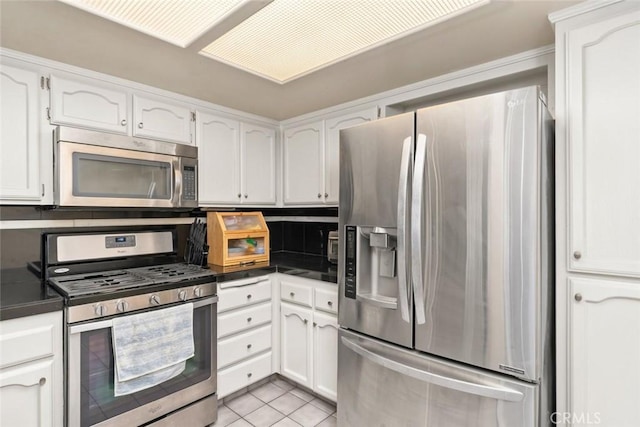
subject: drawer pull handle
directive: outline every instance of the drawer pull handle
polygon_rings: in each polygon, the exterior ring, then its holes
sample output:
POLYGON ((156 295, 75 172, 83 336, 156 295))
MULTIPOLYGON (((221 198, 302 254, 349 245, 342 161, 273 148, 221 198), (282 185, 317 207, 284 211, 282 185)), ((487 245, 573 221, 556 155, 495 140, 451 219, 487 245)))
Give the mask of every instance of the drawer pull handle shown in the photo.
POLYGON ((249 378, 253 377, 252 376, 252 373, 248 373, 247 376, 249 378))
POLYGON ((295 297, 295 293, 294 292, 290 292, 290 297, 293 297, 291 298, 295 297))
POLYGON ((247 347, 247 349, 251 349, 252 348, 252 344, 248 344, 247 347))
POLYGON ((251 322, 252 320, 251 316, 250 318, 249 316, 247 319, 247 322, 251 322))
POLYGON ((332 301, 328 301, 327 303, 329 307, 330 305, 330 308, 333 304, 332 301))
POLYGON ((44 377, 40 378, 39 383, 40 386, 42 386, 46 384, 46 379, 47 378, 44 377))
POLYGON ((247 299, 251 299, 252 297, 251 293, 250 295, 249 293, 247 296, 247 299))

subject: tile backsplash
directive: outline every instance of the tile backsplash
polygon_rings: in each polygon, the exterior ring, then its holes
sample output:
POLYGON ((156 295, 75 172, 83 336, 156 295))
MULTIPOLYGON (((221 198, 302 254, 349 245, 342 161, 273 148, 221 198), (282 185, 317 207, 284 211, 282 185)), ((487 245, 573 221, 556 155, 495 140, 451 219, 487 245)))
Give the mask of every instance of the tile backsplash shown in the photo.
POLYGON ((323 256, 327 256, 327 240, 329 231, 333 231, 338 229, 338 223, 312 222, 277 221, 268 223, 270 231, 271 251, 286 251, 323 256))

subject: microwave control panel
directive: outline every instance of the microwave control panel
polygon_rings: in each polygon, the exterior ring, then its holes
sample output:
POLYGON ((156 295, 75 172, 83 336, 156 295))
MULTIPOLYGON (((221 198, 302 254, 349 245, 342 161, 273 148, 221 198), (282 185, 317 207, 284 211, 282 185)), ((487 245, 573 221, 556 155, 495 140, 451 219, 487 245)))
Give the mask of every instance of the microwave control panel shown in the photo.
POLYGON ((183 166, 183 187, 182 200, 196 200, 196 170, 195 166, 183 166))
POLYGON ((356 299, 356 247, 357 227, 353 226, 346 226, 345 241, 345 296, 347 298, 356 299))

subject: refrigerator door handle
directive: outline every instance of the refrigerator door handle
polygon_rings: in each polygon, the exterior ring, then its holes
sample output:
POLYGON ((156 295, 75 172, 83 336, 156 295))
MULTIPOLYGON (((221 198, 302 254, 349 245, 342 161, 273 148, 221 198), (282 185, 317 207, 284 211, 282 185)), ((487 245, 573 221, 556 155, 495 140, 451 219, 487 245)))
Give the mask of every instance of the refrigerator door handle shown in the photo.
POLYGON ((524 397, 523 393, 506 387, 498 387, 475 383, 448 377, 427 371, 423 369, 406 364, 406 362, 400 362, 374 352, 363 347, 347 337, 343 336, 341 338, 342 344, 362 357, 385 368, 392 370, 406 376, 428 383, 459 391, 465 393, 498 400, 514 402, 522 401, 524 397))
POLYGON ((407 244, 409 243, 407 237, 408 232, 407 227, 407 212, 409 200, 409 188, 411 173, 411 153, 412 137, 407 137, 403 143, 398 192, 397 223, 398 283, 398 296, 402 318, 405 322, 410 323, 408 288, 410 280, 407 273, 407 265, 406 261, 408 252, 407 244))
POLYGON ((423 256, 422 249, 423 237, 422 222, 423 214, 422 209, 423 205, 424 179, 426 163, 426 147, 427 149, 426 135, 422 134, 418 134, 416 148, 416 160, 413 177, 411 209, 411 223, 412 227, 411 240, 411 249, 412 281, 414 297, 414 302, 417 324, 423 324, 426 322, 425 308, 425 302, 423 288, 423 256))

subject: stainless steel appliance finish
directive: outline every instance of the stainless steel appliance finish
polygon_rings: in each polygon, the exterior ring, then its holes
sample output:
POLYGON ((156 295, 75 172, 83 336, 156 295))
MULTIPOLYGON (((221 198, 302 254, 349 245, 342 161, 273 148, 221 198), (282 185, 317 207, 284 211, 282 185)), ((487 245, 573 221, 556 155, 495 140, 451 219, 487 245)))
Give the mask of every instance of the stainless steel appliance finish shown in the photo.
POLYGON ((64 206, 125 207, 192 208, 198 206, 197 196, 198 188, 197 177, 198 173, 197 148, 179 144, 128 137, 58 126, 54 132, 55 148, 55 169, 56 185, 54 195, 56 205, 64 206))
MULTIPOLYGON (((552 293, 553 225, 552 122, 536 86, 439 105, 341 131, 340 219, 339 322, 342 328, 414 350, 416 357, 442 357, 461 369, 473 369, 479 376, 493 372, 528 382, 536 387, 532 404, 535 414, 513 424, 504 423, 505 414, 484 424, 455 413, 464 401, 472 412, 474 406, 459 391, 453 394, 422 386, 423 411, 451 413, 455 420, 445 425, 545 425, 552 402, 553 379, 552 366, 553 314, 552 293), (395 286, 386 286, 392 279, 395 286)), ((367 423, 369 415, 357 402, 351 402, 347 383, 360 383, 360 371, 343 360, 353 347, 340 340, 338 420, 346 425, 386 425, 379 421, 367 423)), ((387 401, 402 407, 401 391, 388 386, 405 382, 388 380, 384 382, 388 392, 387 401)), ((375 375, 388 376, 400 372, 385 361, 375 375)), ((423 422, 409 425, 434 426, 444 425, 423 414, 423 422)))
POLYGON ((338 231, 331 231, 328 233, 327 248, 327 257, 330 262, 337 264, 339 251, 338 250, 338 235, 339 235, 338 231))
POLYGON ((214 422, 217 415, 217 340, 217 289, 215 273, 203 267, 176 262, 176 232, 174 228, 156 227, 152 229, 101 232, 49 233, 43 237, 43 269, 49 285, 57 289, 65 298, 65 320, 67 325, 65 336, 65 363, 67 375, 66 424, 71 427, 139 425, 170 425, 168 420, 185 417, 204 426, 214 422), (113 318, 162 309, 166 307, 193 302, 193 328, 195 355, 187 360, 185 371, 159 385, 124 396, 114 396, 113 383, 115 374, 111 330, 113 318))

